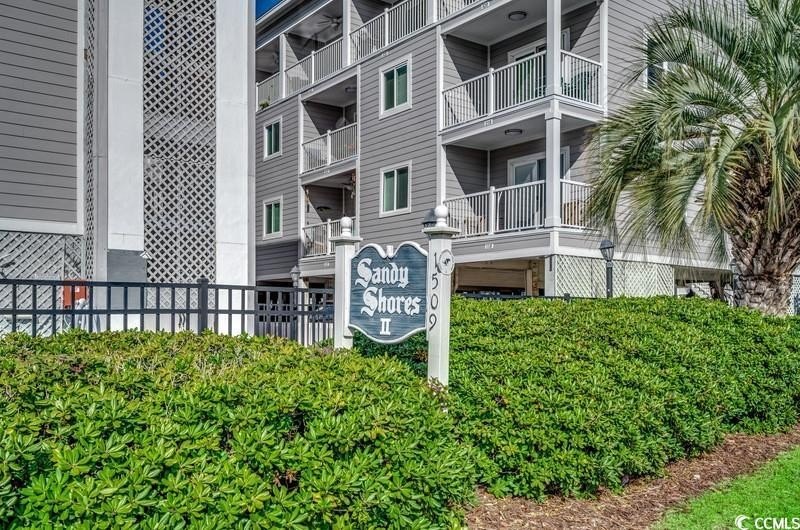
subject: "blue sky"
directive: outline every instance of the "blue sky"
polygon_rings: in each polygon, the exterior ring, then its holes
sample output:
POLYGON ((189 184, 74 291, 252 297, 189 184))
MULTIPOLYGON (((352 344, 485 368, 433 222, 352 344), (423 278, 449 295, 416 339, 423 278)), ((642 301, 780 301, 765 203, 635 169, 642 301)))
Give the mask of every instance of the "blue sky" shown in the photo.
POLYGON ((260 16, 270 8, 279 2, 279 0, 256 0, 256 18, 260 17, 260 16))

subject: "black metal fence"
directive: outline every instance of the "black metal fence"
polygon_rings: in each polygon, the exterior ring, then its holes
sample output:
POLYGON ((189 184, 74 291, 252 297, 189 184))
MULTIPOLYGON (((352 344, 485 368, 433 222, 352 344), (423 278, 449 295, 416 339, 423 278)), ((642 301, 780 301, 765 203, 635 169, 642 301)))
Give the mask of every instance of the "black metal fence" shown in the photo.
POLYGON ((195 283, 149 283, 64 280, 0 279, 0 334, 11 332, 25 332, 35 336, 51 335, 70 328, 80 328, 89 331, 124 330, 132 329, 175 332, 185 330, 199 332, 209 329, 224 334, 252 333, 258 335, 272 335, 293 339, 305 344, 315 343, 332 337, 333 321, 333 289, 295 288, 214 284, 202 279, 195 283))

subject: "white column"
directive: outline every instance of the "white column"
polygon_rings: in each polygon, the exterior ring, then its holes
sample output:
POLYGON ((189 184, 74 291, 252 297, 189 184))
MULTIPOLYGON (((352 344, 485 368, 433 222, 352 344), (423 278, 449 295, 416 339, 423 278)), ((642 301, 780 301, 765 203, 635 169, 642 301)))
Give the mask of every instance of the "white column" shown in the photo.
POLYGON ((561 0, 547 0, 547 40, 546 63, 546 76, 547 94, 561 94, 561 0))
MULTIPOLYGON (((248 37, 248 28, 252 24, 249 0, 227 0, 217 3, 216 60, 217 75, 216 92, 217 111, 216 138, 216 283, 243 285, 251 284, 254 279, 250 275, 250 226, 253 222, 254 209, 251 205, 249 162, 252 158, 252 137, 253 131, 250 127, 249 95, 252 85, 249 81, 249 57, 255 47, 248 37)), ((233 318, 234 333, 239 332, 240 319, 233 318)), ((234 296, 233 305, 237 309, 242 301, 234 296)))
POLYGON ((561 226, 561 172, 560 163, 561 141, 561 114, 558 101, 553 100, 549 111, 545 114, 546 126, 546 206, 545 227, 561 226))
POLYGON ((600 54, 600 61, 601 65, 599 88, 599 101, 606 113, 608 104, 608 62, 609 44, 608 39, 609 33, 608 29, 609 15, 609 0, 600 0, 599 8, 599 26, 600 54))
POLYGON ((350 298, 351 261, 355 253, 356 244, 363 239, 352 235, 353 221, 348 217, 342 217, 341 222, 341 236, 330 239, 336 245, 335 256, 334 323, 334 348, 351 348, 353 343, 353 336, 349 326, 350 298))
POLYGON ((435 207, 436 226, 423 229, 429 240, 427 271, 428 308, 426 314, 426 320, 428 343, 428 367, 427 374, 429 382, 442 385, 446 387, 449 383, 450 304, 451 292, 451 278, 455 265, 451 251, 453 235, 458 234, 459 230, 447 226, 448 209, 443 205, 435 207))
POLYGON ((282 33, 279 37, 279 86, 280 98, 286 97, 286 65, 287 47, 286 36, 282 33))
POLYGON ((350 33, 352 30, 352 15, 351 8, 352 10, 351 0, 343 0, 342 11, 343 14, 342 19, 342 51, 343 55, 342 62, 343 66, 348 66, 351 62, 351 46, 350 33))
POLYGON ((558 296, 555 289, 556 287, 556 270, 558 258, 554 255, 545 258, 544 265, 544 284, 545 296, 550 297, 558 296))
POLYGON ((131 0, 123 2, 108 2, 108 79, 107 88, 108 138, 107 143, 108 163, 107 182, 109 214, 107 220, 108 248, 116 250, 139 251, 144 250, 143 135, 143 31, 143 0, 131 0), (130 43, 139 43, 135 47, 130 43))

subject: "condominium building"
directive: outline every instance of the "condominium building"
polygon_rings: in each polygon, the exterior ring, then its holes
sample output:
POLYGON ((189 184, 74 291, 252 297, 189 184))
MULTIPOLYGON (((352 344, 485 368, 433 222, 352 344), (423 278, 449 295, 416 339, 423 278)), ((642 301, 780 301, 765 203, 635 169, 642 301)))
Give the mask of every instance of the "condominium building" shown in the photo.
MULTIPOLYGON (((605 291, 605 264, 598 249, 603 234, 586 226, 585 209, 592 166, 586 146, 592 127, 631 96, 623 86, 643 59, 644 27, 668 2, 636 2, 628 0, 404 0, 393 4, 375 0, 283 1, 256 22, 257 111, 256 116, 256 278, 262 282, 286 282, 294 271, 306 283, 329 283, 334 267, 332 237, 339 234, 339 218, 350 215, 364 242, 394 245, 406 240, 423 241, 420 225, 429 209, 442 202, 449 208, 449 223, 461 231, 453 245, 458 266, 453 280, 457 291, 495 291, 550 295, 597 296, 605 291)), ((726 266, 714 260, 701 240, 696 256, 674 256, 654 246, 617 244, 615 292, 632 295, 672 294, 678 282, 718 279, 726 266)), ((640 77, 643 85, 658 80, 657 68, 640 77)))
MULTIPOLYGON (((251 133, 254 127, 254 7, 248 0, 0 0, 0 276, 12 278, 61 279, 85 278, 120 281, 194 282, 202 276, 221 283, 245 284, 253 281, 251 250, 254 172, 251 133)), ((9 303, 10 289, 0 291, 0 301, 9 303)))

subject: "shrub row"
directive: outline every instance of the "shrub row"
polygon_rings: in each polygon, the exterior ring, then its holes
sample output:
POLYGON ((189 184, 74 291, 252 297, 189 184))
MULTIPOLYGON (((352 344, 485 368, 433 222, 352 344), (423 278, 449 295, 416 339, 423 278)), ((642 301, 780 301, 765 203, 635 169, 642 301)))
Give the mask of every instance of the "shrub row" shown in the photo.
POLYGON ((451 526, 460 522, 459 507, 472 497, 475 480, 474 455, 454 440, 452 418, 442 412, 442 403, 406 365, 390 359, 368 359, 349 353, 321 354, 279 340, 137 333, 93 334, 73 332, 50 339, 33 339, 15 334, 0 341, 0 527, 5 528, 297 528, 419 528, 451 526))
MULTIPOLYGON (((731 431, 757 432, 778 430, 797 423, 800 406, 800 328, 796 319, 769 319, 749 311, 731 309, 723 304, 696 299, 616 299, 608 301, 475 301, 456 298, 452 308, 450 399, 449 407, 459 438, 477 449, 480 481, 498 495, 510 494, 538 498, 551 494, 583 495, 596 492, 600 487, 619 488, 628 477, 660 473, 668 462, 709 449, 731 431)), ((385 348, 358 338, 356 347, 368 356, 394 355, 412 363, 424 375, 425 343, 421 335, 402 345, 385 348)))

